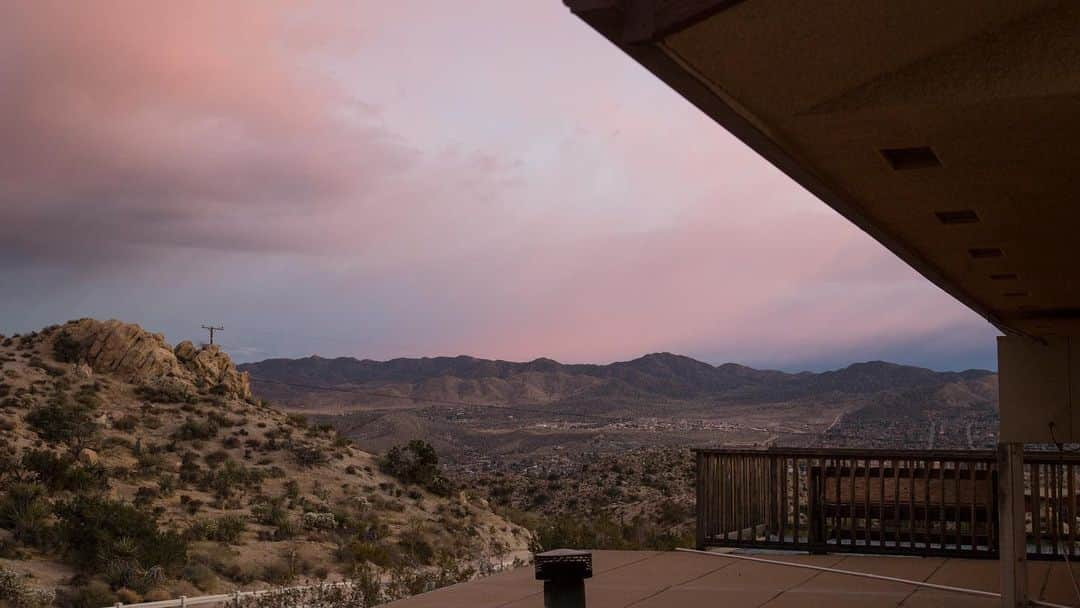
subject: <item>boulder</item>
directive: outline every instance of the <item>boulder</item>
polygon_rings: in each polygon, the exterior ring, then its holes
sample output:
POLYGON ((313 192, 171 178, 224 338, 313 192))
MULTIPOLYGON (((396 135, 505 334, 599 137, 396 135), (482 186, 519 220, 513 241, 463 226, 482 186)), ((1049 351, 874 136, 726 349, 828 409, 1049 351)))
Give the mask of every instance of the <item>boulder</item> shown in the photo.
POLYGON ((111 374, 127 382, 140 382, 150 378, 181 373, 179 362, 160 334, 150 334, 137 325, 113 320, 103 322, 92 319, 82 319, 63 326, 63 332, 81 346, 86 363, 96 372, 111 374))
POLYGON ((111 374, 126 382, 160 388, 179 394, 194 394, 198 387, 208 387, 223 395, 243 399, 251 399, 251 392, 248 375, 239 371, 229 357, 216 345, 197 347, 189 341, 180 342, 174 350, 167 344, 162 334, 153 334, 136 325, 113 320, 80 319, 63 325, 59 334, 78 345, 79 357, 93 372, 111 374))
POLYGON ((199 350, 187 364, 194 373, 212 386, 218 387, 227 394, 232 394, 244 399, 252 397, 247 373, 239 372, 227 354, 221 351, 217 345, 208 345, 199 350))
POLYGON ((185 363, 192 361, 198 353, 198 350, 191 341, 183 341, 178 344, 174 350, 174 354, 180 362, 185 363))

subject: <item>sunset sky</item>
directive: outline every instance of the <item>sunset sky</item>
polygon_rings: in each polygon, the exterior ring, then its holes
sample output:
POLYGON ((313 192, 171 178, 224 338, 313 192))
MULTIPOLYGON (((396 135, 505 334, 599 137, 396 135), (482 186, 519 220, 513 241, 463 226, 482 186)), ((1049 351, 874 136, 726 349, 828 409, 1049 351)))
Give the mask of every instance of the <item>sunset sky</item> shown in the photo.
POLYGON ((995 367, 993 328, 943 293, 760 158, 571 15, 559 0, 418 2, 48 2, 0 4, 0 332, 11 334, 82 316, 132 320, 175 341, 200 338, 202 323, 224 324, 223 344, 240 361, 313 354, 377 358, 461 354, 522 360, 545 356, 568 362, 608 362, 666 350, 716 363, 734 361, 761 367, 820 370, 872 358, 944 369, 995 367))

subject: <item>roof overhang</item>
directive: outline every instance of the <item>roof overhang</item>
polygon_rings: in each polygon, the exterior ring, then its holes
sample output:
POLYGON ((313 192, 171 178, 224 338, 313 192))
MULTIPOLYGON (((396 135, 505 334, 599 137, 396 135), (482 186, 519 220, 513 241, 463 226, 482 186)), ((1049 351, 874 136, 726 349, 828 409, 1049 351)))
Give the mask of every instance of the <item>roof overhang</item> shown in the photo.
POLYGON ((1080 335, 1080 248, 1075 243, 1080 217, 1080 4, 1035 0, 991 2, 765 0, 565 0, 574 13, 774 165, 897 255, 921 274, 1005 332, 1032 335, 1080 335))

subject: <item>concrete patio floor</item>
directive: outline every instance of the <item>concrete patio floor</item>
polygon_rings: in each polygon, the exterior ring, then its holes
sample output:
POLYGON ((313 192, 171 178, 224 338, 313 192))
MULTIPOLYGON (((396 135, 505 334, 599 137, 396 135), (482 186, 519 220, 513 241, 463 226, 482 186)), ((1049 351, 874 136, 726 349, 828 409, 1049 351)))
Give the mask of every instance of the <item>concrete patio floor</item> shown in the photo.
MULTIPOLYGON (((947 608, 997 608, 1000 600, 916 587, 909 585, 790 567, 680 552, 595 551, 594 556, 594 577, 586 582, 588 608, 672 608, 676 607, 773 608, 816 606, 820 608, 871 607, 947 608)), ((830 567, 960 587, 999 592, 998 562, 989 560, 847 555, 753 554, 780 561, 830 567)), ((534 580, 532 567, 524 567, 487 578, 452 586, 389 604, 387 608, 542 608, 542 583, 534 580)), ((1066 568, 1063 562, 1028 562, 1030 597, 1070 606, 1078 606, 1066 568)), ((1080 566, 1074 564, 1079 577, 1080 566)))

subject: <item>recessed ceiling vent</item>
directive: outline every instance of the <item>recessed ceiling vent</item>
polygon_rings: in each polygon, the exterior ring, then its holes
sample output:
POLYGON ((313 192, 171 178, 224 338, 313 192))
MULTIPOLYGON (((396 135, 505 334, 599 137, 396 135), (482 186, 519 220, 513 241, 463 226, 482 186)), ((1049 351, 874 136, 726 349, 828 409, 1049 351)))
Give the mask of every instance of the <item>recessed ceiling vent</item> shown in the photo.
POLYGON ((970 256, 975 259, 986 259, 1003 257, 1003 251, 999 248, 971 248, 969 251, 970 256))
POLYGON ((991 274, 990 279, 994 281, 1013 281, 1018 280, 1018 275, 1015 273, 1002 273, 998 274, 991 274))
POLYGON ((935 212, 936 216, 942 224, 950 225, 975 223, 979 222, 979 218, 975 212, 969 209, 962 210, 940 211, 935 212))
POLYGON ((938 157, 930 147, 921 147, 880 149, 880 152, 893 169, 899 171, 942 167, 938 157))

